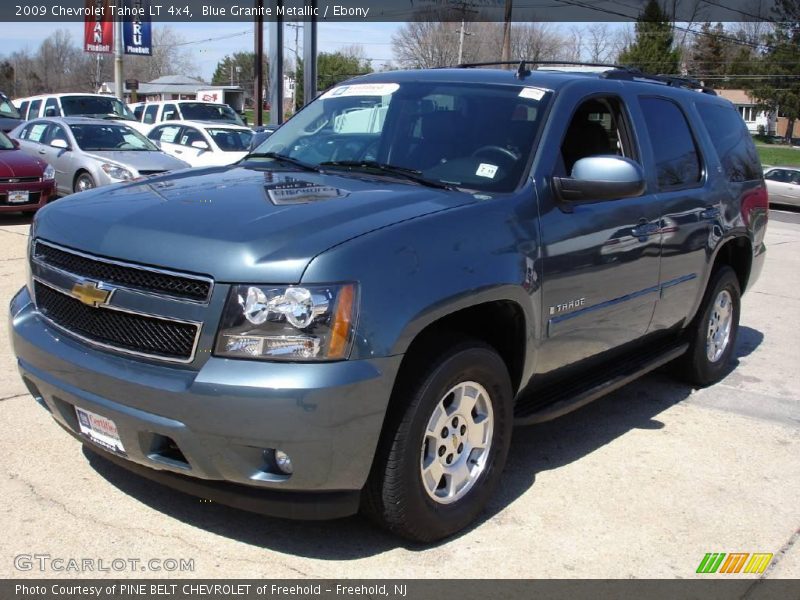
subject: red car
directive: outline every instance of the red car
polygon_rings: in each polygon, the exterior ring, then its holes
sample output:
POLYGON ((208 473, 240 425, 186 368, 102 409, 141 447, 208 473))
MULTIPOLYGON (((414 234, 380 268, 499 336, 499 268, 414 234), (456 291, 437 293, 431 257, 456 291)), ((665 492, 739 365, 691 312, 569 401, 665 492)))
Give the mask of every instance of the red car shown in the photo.
POLYGON ((17 144, 0 131, 0 212, 34 211, 44 206, 54 193, 54 181, 55 171, 52 166, 40 159, 32 157, 20 150, 17 144))

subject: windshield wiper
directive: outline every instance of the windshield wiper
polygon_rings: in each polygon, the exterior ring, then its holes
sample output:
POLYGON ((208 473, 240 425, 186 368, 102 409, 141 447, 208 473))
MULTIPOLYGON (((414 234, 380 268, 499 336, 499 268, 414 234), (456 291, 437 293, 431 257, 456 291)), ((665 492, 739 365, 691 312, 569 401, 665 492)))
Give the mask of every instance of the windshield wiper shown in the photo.
POLYGON ((387 174, 400 176, 426 186, 442 189, 455 190, 455 186, 439 181, 431 180, 421 176, 422 172, 415 169, 383 163, 376 161, 362 160, 364 161, 330 161, 320 163, 319 167, 334 167, 366 169, 376 170, 387 174))
POLYGON ((289 156, 274 152, 263 152, 261 153, 252 153, 245 156, 242 160, 244 161, 253 158, 269 158, 296 166, 306 171, 319 172, 319 169, 289 156))

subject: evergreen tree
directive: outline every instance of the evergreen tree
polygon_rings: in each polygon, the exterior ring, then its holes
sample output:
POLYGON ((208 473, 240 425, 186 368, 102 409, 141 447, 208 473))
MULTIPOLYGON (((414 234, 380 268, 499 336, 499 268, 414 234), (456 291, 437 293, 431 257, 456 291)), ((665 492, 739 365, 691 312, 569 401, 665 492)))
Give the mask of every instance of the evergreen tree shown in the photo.
POLYGON ((674 36, 672 24, 669 17, 656 0, 649 0, 642 13, 638 18, 635 27, 636 37, 633 43, 622 51, 619 57, 619 62, 627 66, 637 68, 646 73, 661 74, 677 74, 679 70, 680 52, 673 47, 674 36))
MULTIPOLYGON (((355 76, 372 72, 370 62, 359 57, 341 52, 330 53, 319 52, 317 62, 317 90, 323 91, 344 80, 355 76)), ((297 109, 302 108, 304 91, 303 60, 298 60, 296 74, 296 90, 295 105, 297 109)))

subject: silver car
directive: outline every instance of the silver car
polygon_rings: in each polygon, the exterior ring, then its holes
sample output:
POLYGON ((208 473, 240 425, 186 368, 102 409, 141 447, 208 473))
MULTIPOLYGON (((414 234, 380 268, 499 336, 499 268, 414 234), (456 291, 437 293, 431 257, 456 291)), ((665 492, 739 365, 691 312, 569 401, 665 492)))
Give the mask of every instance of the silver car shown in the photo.
POLYGON ((189 167, 188 163, 168 155, 160 150, 149 140, 131 127, 116 121, 78 117, 61 118, 42 118, 24 123, 13 130, 9 135, 18 140, 22 149, 28 153, 42 158, 54 167, 57 193, 64 195, 110 184, 189 167))
POLYGON ((800 167, 780 166, 765 170, 765 180, 767 185, 769 200, 770 204, 788 205, 800 207, 800 167))

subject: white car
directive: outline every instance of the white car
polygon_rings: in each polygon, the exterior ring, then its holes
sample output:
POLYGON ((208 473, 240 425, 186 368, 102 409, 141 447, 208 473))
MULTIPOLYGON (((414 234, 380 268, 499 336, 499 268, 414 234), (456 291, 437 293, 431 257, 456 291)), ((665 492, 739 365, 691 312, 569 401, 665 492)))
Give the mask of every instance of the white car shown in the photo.
POLYGON ((238 114, 227 104, 196 100, 172 100, 166 101, 141 102, 129 105, 135 119, 148 126, 174 120, 206 122, 212 121, 244 126, 244 122, 238 114))
POLYGON ((218 122, 171 121, 153 127, 147 137, 154 142, 166 153, 187 162, 193 167, 222 166, 235 163, 248 154, 253 133, 249 128, 229 123, 218 122))
POLYGON ((791 206, 800 207, 800 167, 775 167, 765 170, 765 179, 768 191, 769 199, 770 204, 791 205, 791 206))
POLYGON ((129 108, 116 97, 102 94, 80 93, 59 93, 57 94, 47 94, 18 99, 13 102, 20 112, 21 119, 30 120, 41 118, 50 118, 79 116, 104 119, 121 122, 132 127, 141 133, 146 134, 149 128, 138 122, 129 108))

